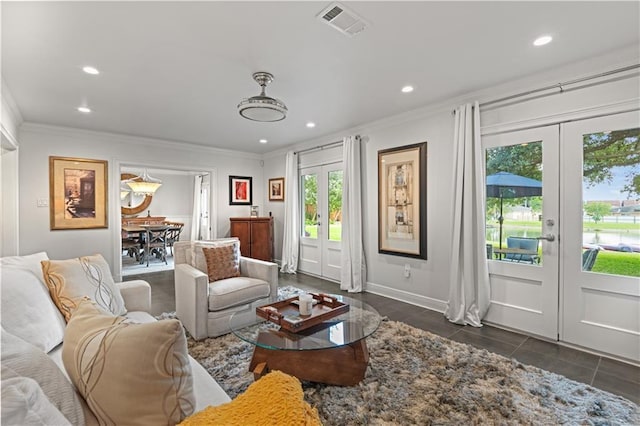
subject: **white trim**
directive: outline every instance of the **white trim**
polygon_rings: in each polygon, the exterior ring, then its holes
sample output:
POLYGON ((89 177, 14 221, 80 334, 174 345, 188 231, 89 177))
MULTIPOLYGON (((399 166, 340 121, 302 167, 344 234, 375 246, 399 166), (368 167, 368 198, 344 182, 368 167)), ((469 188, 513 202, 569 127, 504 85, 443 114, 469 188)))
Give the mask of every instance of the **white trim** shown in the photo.
POLYGON ((365 289, 366 292, 386 297, 403 302, 418 306, 438 312, 444 313, 447 305, 446 301, 420 295, 406 291, 374 283, 367 281, 365 289))
POLYGON ((18 146, 18 142, 14 135, 12 135, 9 131, 4 125, 3 123, 0 123, 0 127, 1 143, 2 148, 12 151, 16 150, 18 146))
POLYGON ((515 305, 496 301, 495 300, 491 300, 491 304, 493 304, 507 308, 524 311, 527 312, 539 315, 543 315, 542 311, 515 305))
POLYGON ((581 320, 580 322, 587 325, 596 327, 603 328, 627 334, 630 334, 636 336, 640 336, 640 332, 633 330, 626 329, 609 325, 586 320, 581 320))
POLYGON ((117 142, 128 144, 135 144, 152 147, 156 149, 160 147, 198 153, 204 152, 209 153, 220 154, 232 157, 239 157, 245 159, 254 159, 258 160, 262 159, 262 155, 248 152, 230 150, 200 145, 182 141, 172 141, 114 133, 51 125, 28 122, 24 122, 21 127, 21 131, 43 134, 52 134, 81 140, 85 140, 87 137, 107 139, 117 142))
POLYGON ((640 98, 637 97, 622 101, 583 108, 572 111, 557 114, 545 115, 533 118, 481 127, 481 132, 482 136, 486 136, 552 125, 610 115, 638 110, 640 109, 640 98))

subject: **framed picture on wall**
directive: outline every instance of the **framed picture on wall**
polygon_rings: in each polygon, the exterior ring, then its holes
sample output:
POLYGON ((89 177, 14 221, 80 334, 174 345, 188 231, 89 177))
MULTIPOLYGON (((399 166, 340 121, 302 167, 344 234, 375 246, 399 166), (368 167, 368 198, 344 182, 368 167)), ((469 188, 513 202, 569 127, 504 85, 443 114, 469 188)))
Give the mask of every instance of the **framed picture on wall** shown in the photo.
POLYGON ((269 201, 284 201, 284 184, 285 180, 284 177, 282 177, 269 179, 268 189, 269 197, 269 201))
POLYGON ((229 205, 252 205, 252 177, 229 176, 229 205))
POLYGON ((58 230, 108 228, 108 223, 107 205, 108 165, 107 161, 87 159, 49 156, 50 230, 58 230))
POLYGON ((426 173, 427 151, 427 142, 378 151, 378 216, 379 228, 378 237, 379 253, 425 259, 427 258, 426 245, 427 232, 426 219, 427 179, 426 173))

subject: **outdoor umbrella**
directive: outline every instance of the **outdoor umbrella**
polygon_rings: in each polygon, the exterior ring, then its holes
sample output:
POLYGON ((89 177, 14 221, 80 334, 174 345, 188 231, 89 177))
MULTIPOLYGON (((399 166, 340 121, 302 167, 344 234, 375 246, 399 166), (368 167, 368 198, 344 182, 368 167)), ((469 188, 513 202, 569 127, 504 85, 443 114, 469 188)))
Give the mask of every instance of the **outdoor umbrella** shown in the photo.
POLYGON ((486 177, 486 197, 500 198, 499 235, 499 248, 502 248, 503 206, 503 198, 516 198, 542 195, 542 183, 537 180, 506 172, 500 172, 486 177))

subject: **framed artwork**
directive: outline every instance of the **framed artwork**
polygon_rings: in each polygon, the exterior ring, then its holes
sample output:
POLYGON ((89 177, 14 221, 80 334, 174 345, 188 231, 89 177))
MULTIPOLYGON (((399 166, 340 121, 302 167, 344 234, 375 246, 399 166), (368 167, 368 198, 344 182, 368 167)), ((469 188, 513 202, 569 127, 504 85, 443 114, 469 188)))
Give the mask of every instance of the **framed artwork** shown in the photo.
POLYGON ((425 259, 427 258, 426 245, 427 232, 426 221, 427 179, 426 171, 427 152, 427 142, 378 151, 378 219, 379 223, 378 238, 378 253, 425 259))
POLYGON ((252 205, 252 177, 229 176, 229 205, 252 205))
POLYGON ((87 159, 49 156, 50 213, 50 230, 108 228, 107 200, 108 172, 108 161, 87 159))
POLYGON ((269 195, 269 201, 284 201, 284 184, 285 180, 283 176, 278 178, 269 179, 268 191, 269 195))

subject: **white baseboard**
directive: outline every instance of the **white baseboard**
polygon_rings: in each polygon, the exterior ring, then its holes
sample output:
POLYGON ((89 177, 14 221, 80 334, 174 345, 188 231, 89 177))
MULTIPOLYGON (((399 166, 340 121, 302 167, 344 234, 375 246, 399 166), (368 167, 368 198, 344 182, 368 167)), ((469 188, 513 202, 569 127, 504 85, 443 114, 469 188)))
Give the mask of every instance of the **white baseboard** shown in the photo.
POLYGON ((422 307, 442 313, 446 310, 447 302, 442 300, 432 298, 385 286, 377 284, 371 282, 367 282, 365 290, 367 292, 390 298, 396 300, 422 307))

